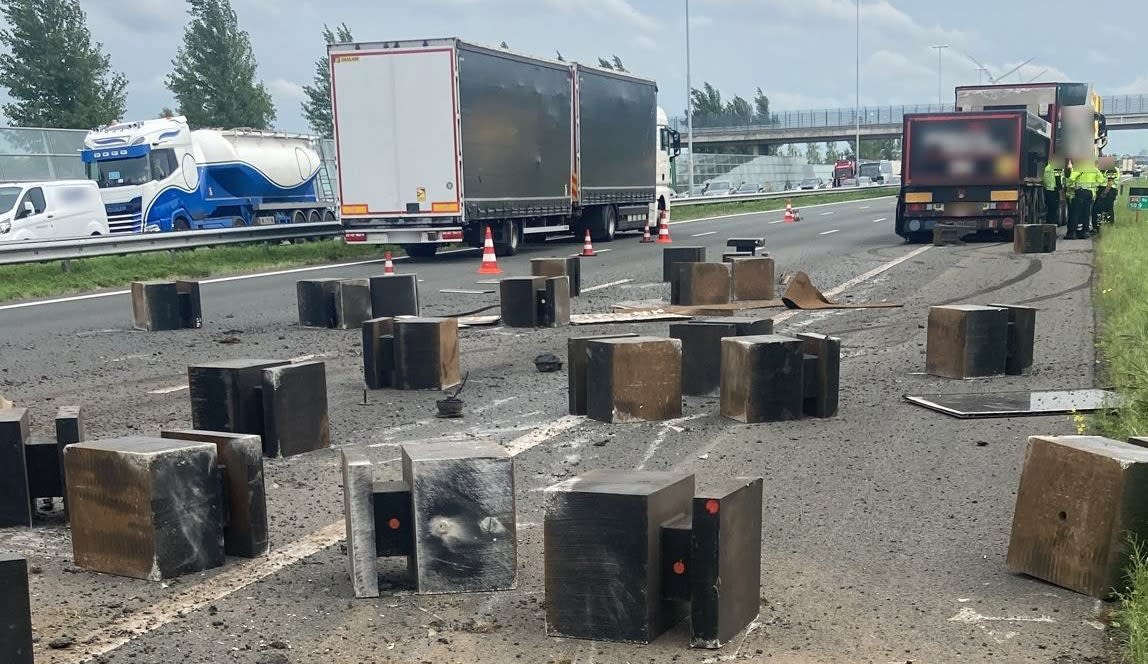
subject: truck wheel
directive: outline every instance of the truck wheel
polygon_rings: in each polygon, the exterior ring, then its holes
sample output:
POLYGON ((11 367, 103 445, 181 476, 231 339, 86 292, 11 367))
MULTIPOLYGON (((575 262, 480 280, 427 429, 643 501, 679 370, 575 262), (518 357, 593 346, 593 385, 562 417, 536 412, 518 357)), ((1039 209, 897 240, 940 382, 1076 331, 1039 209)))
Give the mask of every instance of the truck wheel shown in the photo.
POLYGON ((187 220, 181 217, 176 217, 173 221, 172 227, 173 231, 179 232, 190 231, 190 226, 187 220))
POLYGON ((296 210, 292 212, 291 219, 290 223, 294 224, 298 224, 305 223, 307 220, 306 213, 302 210, 296 210))
POLYGON ((506 238, 506 242, 495 241, 495 249, 496 255, 500 257, 513 256, 518 253, 522 240, 523 233, 521 225, 517 222, 503 222, 510 225, 505 228, 505 234, 499 234, 506 238))
POLYGON ((433 243, 427 243, 425 244, 414 244, 402 245, 402 248, 408 256, 414 259, 429 259, 434 257, 440 245, 433 243))
POLYGON ((595 216, 590 225, 591 235, 594 242, 608 242, 614 239, 617 229, 617 210, 615 206, 609 205, 596 208, 595 216))
POLYGON ((321 214, 317 209, 313 209, 308 212, 307 217, 308 223, 317 223, 321 222, 321 214))
POLYGON ((322 216, 322 220, 325 222, 332 222, 337 220, 335 213, 331 210, 328 209, 323 211, 322 216))

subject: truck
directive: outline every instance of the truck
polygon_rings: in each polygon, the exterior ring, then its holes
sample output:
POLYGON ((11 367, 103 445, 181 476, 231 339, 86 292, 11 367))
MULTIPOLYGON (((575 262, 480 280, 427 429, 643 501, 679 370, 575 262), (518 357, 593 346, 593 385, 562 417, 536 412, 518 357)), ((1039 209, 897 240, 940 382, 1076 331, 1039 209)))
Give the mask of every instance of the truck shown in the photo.
POLYGON ((645 229, 672 197, 670 161, 681 153, 681 139, 657 104, 657 86, 652 80, 575 63, 548 60, 450 38, 442 39, 331 44, 329 50, 342 223, 347 243, 398 244, 414 258, 430 258, 445 244, 482 245, 488 228, 498 255, 515 255, 523 241, 573 233, 580 237, 588 230, 595 241, 609 241, 619 232, 645 229))
POLYGON ((865 161, 860 163, 859 172, 859 177, 868 177, 873 184, 883 184, 885 179, 885 172, 882 170, 880 161, 865 161))
POLYGON ((97 182, 113 234, 178 231, 284 223, 335 221, 335 204, 321 196, 319 182, 325 172, 311 136, 242 129, 192 129, 184 116, 118 123, 88 132, 81 155, 89 178, 97 182))
POLYGON ((832 187, 841 187, 844 181, 852 179, 857 176, 855 162, 851 159, 840 159, 835 162, 833 170, 832 183, 832 187))
POLYGON ((953 224, 981 234, 1010 239, 1016 224, 1040 223, 1044 215, 1042 176, 1052 145, 1050 123, 1024 109, 1014 110, 905 114, 903 121, 903 161, 901 185, 896 209, 895 232, 910 242, 926 241, 932 237, 934 227, 941 223, 953 224))

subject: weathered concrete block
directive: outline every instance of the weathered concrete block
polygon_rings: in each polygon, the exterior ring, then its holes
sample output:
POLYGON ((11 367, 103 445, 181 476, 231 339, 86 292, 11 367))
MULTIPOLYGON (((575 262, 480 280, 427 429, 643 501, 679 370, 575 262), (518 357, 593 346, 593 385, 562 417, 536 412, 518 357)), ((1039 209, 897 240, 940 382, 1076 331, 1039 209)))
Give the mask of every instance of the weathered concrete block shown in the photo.
POLYGON ((179 300, 181 324, 182 328, 195 329, 202 328, 203 324, 202 302, 199 282, 193 281, 180 280, 175 282, 179 300))
POLYGON ((726 252, 722 254, 722 263, 731 263, 735 260, 745 258, 750 258, 754 257, 754 254, 743 252, 726 252))
POLYGON ((347 551, 348 569, 355 598, 379 597, 374 508, 372 493, 374 479, 373 467, 364 449, 342 448, 341 453, 344 500, 344 515, 347 538, 347 551))
POLYGON ((769 257, 735 258, 731 263, 732 295, 734 300, 744 301, 757 300, 770 300, 775 298, 775 286, 776 280, 774 259, 769 257))
POLYGON ((799 339, 775 335, 726 338, 722 340, 720 414, 744 423, 756 423, 799 419, 802 415, 804 401, 803 342, 799 339))
POLYGON ((1044 243, 1043 244, 1043 253, 1050 253, 1056 251, 1057 245, 1057 225, 1045 224, 1042 227, 1044 243))
POLYGON ((538 313, 538 292, 545 289, 545 277, 512 277, 500 280, 500 309, 502 326, 516 328, 534 328, 539 326, 538 313))
POLYGON ((220 473, 214 444, 136 437, 71 444, 65 451, 74 560, 77 566, 94 571, 156 581, 221 566, 224 561, 220 473))
POLYGON ((35 498, 55 498, 64 496, 63 485, 61 481, 60 456, 59 449, 55 441, 30 439, 25 446, 25 457, 29 495, 33 503, 33 512, 35 512, 35 498))
POLYGON ((797 338, 803 342, 804 364, 804 414, 812 417, 823 418, 834 417, 838 411, 838 399, 839 395, 841 339, 819 334, 798 334, 797 338))
POLYGON ((372 297, 370 281, 366 279, 329 279, 304 280, 297 282, 297 296, 300 324, 306 327, 316 327, 334 329, 350 329, 359 328, 363 322, 371 318, 372 297))
POLYGON ((705 247, 690 246, 680 246, 677 245, 663 248, 663 271, 662 282, 672 282, 674 275, 674 265, 681 263, 704 263, 706 259, 706 251, 705 247))
POLYGON ((577 254, 566 258, 543 258, 531 259, 531 274, 536 277, 559 277, 564 276, 569 278, 570 297, 580 296, 581 286, 580 258, 577 254))
POLYGON ((671 304, 686 306, 724 304, 730 303, 732 285, 731 264, 721 263, 677 263, 674 267, 675 272, 671 284, 671 304))
POLYGON ((409 563, 419 593, 479 592, 512 589, 516 584, 517 556, 513 459, 499 444, 485 441, 467 441, 402 446, 403 479, 411 488, 414 541, 414 554, 409 563))
POLYGON ((587 415, 592 419, 612 423, 666 420, 682 416, 682 387, 681 344, 680 340, 648 337, 606 339, 590 341, 587 346, 587 415))
POLYGON ((545 493, 544 549, 547 633, 552 636, 628 642, 649 643, 686 616, 685 604, 663 597, 661 526, 674 518, 690 514, 694 489, 693 475, 664 472, 641 472, 594 470, 548 488, 545 493))
POLYGON ((372 488, 376 543, 376 555, 380 557, 399 556, 413 556, 415 552, 413 514, 411 488, 406 482, 382 481, 375 480, 372 488))
POLYGON ((415 318, 396 320, 395 325, 395 388, 409 390, 422 390, 443 389, 461 383, 457 318, 415 318))
POLYGON ((377 318, 363 322, 362 330, 364 380, 367 388, 374 390, 394 387, 395 360, 394 318, 377 318))
POLYGON ((56 440, 58 451, 61 486, 65 488, 63 499, 65 518, 68 518, 68 508, 66 496, 66 488, 67 484, 65 466, 63 459, 64 450, 67 445, 83 441, 87 439, 84 415, 82 407, 74 406, 63 406, 58 409, 55 420, 56 440))
POLYGON ((688 323, 695 324, 718 324, 733 325, 736 333, 728 336, 746 336, 769 335, 774 333, 774 323, 772 317, 736 316, 729 316, 725 317, 712 317, 691 319, 688 323))
POLYGON ((1055 250, 1055 244, 1056 226, 1049 224, 1023 224, 1014 226, 1013 233, 1014 241, 1013 252, 1019 254, 1038 253, 1046 253, 1055 250), (1052 229, 1051 235, 1053 239, 1050 246, 1048 228, 1052 229))
POLYGON ((175 282, 165 281, 149 281, 145 282, 134 282, 130 285, 135 329, 147 331, 167 331, 180 329, 184 327, 181 314, 179 292, 175 282))
POLYGON ((199 364, 188 367, 189 388, 193 428, 197 430, 216 431, 262 435, 264 431, 263 412, 263 402, 261 392, 263 378, 262 371, 267 368, 288 365, 289 361, 261 359, 240 359, 199 364))
POLYGON ((543 327, 561 327, 570 325, 570 290, 568 276, 546 278, 543 290, 538 293, 538 326, 543 327))
POLYGON ((739 237, 737 238, 729 238, 725 246, 733 248, 737 252, 748 254, 751 256, 756 256, 758 250, 765 247, 765 237, 739 237))
POLYGON ((1123 588, 1124 569, 1129 555, 1128 539, 1130 535, 1142 539, 1148 535, 1148 450, 1123 442, 1094 436, 1034 437, 1029 438, 1018 491, 1007 558, 1008 568, 1096 598, 1106 598, 1117 588, 1123 588))
POLYGON ((14 553, 0 553, 0 660, 7 664, 33 664, 33 639, 28 572, 28 566, 25 558, 14 553))
POLYGON ((30 527, 32 523, 31 496, 29 491, 26 461, 26 445, 30 438, 28 412, 23 408, 0 409, 0 528, 18 526, 30 527))
POLYGON ((384 275, 372 277, 369 281, 372 314, 374 318, 378 318, 402 316, 420 316, 420 306, 418 286, 418 278, 416 274, 403 274, 401 275, 384 275))
POLYGON ((926 361, 926 372, 931 375, 959 379, 1003 374, 1006 370, 1008 314, 1004 309, 975 305, 931 306, 928 319, 926 361))
POLYGON ((573 415, 586 415, 587 389, 586 371, 588 358, 587 346, 589 342, 597 340, 621 338, 631 338, 640 336, 634 333, 617 335, 605 335, 568 338, 568 355, 567 364, 569 412, 573 415))
POLYGON ((1007 313, 1006 360, 1005 373, 1009 375, 1021 375, 1029 371, 1032 367, 1034 359, 1036 314, 1037 308, 1016 305, 998 304, 992 304, 988 306, 1004 309, 1007 313))
POLYGON ((740 478, 726 481, 712 488, 701 491, 693 498, 691 567, 688 571, 691 588, 691 646, 698 648, 721 648, 752 622, 759 612, 761 583, 760 564, 762 545, 762 506, 763 478, 740 478))
POLYGON ((731 323, 704 321, 673 322, 669 326, 670 337, 681 341, 682 361, 682 394, 697 396, 706 396, 718 393, 721 380, 721 339, 728 337, 738 336, 738 325, 731 323))
POLYGON ((264 427, 262 438, 264 454, 269 457, 289 457, 329 447, 330 439, 325 362, 306 362, 263 369, 261 394, 263 399, 264 427))
POLYGON ((224 546, 226 555, 250 558, 265 556, 269 546, 269 539, 262 443, 259 435, 190 430, 163 430, 160 438, 209 443, 215 446, 222 480, 224 517, 224 546))

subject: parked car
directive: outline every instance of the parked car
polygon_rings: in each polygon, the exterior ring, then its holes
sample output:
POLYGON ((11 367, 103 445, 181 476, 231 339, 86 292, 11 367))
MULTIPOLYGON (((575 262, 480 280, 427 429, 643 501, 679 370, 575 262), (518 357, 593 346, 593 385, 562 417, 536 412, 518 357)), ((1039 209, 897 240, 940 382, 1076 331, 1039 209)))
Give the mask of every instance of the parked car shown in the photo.
POLYGON ((731 192, 733 194, 752 194, 761 192, 762 188, 758 185, 746 182, 747 183, 742 183, 731 192))
POLYGON ((727 180, 713 180, 705 184, 701 195, 706 196, 725 196, 731 194, 734 188, 731 182, 727 180))
POLYGON ((0 184, 0 242, 65 239, 109 234, 109 226, 105 208, 97 183, 89 180, 67 180, 63 181, 15 183, 0 184))
POLYGON ((824 188, 824 180, 821 178, 806 178, 799 183, 799 190, 811 190, 824 188))

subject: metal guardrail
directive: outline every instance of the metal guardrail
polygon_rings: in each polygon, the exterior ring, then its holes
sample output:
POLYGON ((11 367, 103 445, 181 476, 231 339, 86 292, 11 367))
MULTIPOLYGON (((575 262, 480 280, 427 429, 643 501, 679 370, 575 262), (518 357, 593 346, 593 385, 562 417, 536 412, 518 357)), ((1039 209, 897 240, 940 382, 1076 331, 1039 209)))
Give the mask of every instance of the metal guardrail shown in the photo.
POLYGON ((852 187, 848 186, 834 188, 796 191, 730 195, 722 196, 701 196, 671 199, 670 204, 671 208, 735 202, 751 202, 763 200, 794 198, 798 199, 804 197, 859 191, 887 190, 892 193, 900 189, 900 185, 871 185, 860 187, 852 187))
POLYGON ((275 242, 305 238, 342 236, 343 228, 339 221, 299 224, 281 224, 222 229, 84 238, 73 240, 0 243, 0 265, 11 265, 38 262, 59 261, 104 256, 143 253, 158 251, 261 242, 275 242))

